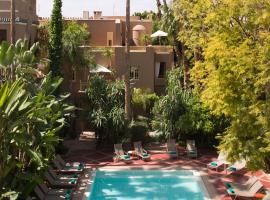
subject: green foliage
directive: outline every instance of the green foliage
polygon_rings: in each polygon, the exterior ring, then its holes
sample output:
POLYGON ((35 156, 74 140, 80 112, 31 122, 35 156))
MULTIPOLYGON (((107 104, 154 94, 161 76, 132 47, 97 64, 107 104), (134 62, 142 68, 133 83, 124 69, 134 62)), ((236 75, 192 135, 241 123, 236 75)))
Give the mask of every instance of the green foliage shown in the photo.
POLYGON ((48 60, 44 59, 37 59, 36 55, 39 45, 38 43, 33 44, 29 50, 28 45, 28 41, 24 40, 18 40, 15 45, 10 45, 4 41, 0 46, 0 67, 2 70, 2 81, 11 81, 15 79, 13 76, 16 76, 16 78, 23 78, 24 81, 33 83, 37 78, 42 75, 39 68, 48 64, 48 60))
POLYGON ((168 76, 167 94, 161 97, 159 101, 155 105, 153 110, 154 116, 152 123, 154 129, 162 132, 168 137, 179 139, 182 139, 190 137, 196 137, 207 138, 205 143, 210 141, 208 140, 212 140, 219 131, 223 131, 226 126, 226 122, 222 117, 218 118, 212 115, 209 111, 199 100, 197 96, 190 91, 182 89, 180 82, 181 73, 180 69, 175 69, 170 72, 168 76))
POLYGON ((80 25, 77 23, 72 21, 67 23, 64 28, 62 42, 63 40, 63 54, 67 61, 71 63, 73 63, 72 64, 74 68, 86 66, 87 68, 91 64, 90 62, 85 55, 86 51, 86 50, 81 47, 81 46, 85 45, 90 36, 90 33, 88 32, 88 28, 86 24, 80 25))
POLYGON ((50 65, 50 71, 51 69, 53 76, 57 76, 61 74, 62 54, 62 45, 63 47, 62 40, 63 23, 62 20, 62 0, 54 0, 52 13, 51 17, 50 28, 49 53, 49 58, 51 62, 50 65))
POLYGON ((18 79, 12 84, 5 82, 0 89, 0 176, 0 194, 6 193, 6 196, 11 191, 16 191, 9 194, 15 195, 19 192, 21 197, 25 197, 33 187, 34 183, 38 182, 49 162, 54 158, 55 152, 55 148, 60 139, 56 133, 66 124, 65 119, 75 108, 65 104, 64 101, 69 95, 64 95, 57 98, 53 94, 56 89, 60 86, 62 79, 54 78, 49 74, 37 85, 30 91, 27 85, 22 79, 18 79))
POLYGON ((92 128, 96 131, 96 135, 100 142, 105 140, 109 142, 117 142, 121 137, 124 133, 126 126, 126 122, 124 108, 124 84, 120 81, 116 81, 115 83, 111 83, 105 80, 105 78, 101 76, 95 75, 90 78, 89 82, 89 86, 87 92, 89 99, 90 106, 89 107, 89 121, 92 128))
POLYGON ((49 32, 50 24, 51 23, 47 22, 39 25, 37 32, 37 40, 39 43, 39 47, 38 56, 40 57, 47 58, 48 56, 48 45, 50 37, 49 32))
POLYGON ((112 59, 114 55, 114 50, 110 47, 106 47, 102 49, 102 54, 105 58, 109 59, 109 66, 107 67, 111 67, 112 63, 112 59))
POLYGON ((270 23, 270 6, 269 2, 262 0, 255 1, 251 0, 193 1, 184 1, 180 0, 173 3, 175 15, 177 15, 180 24, 182 24, 179 34, 179 39, 184 40, 186 44, 192 52, 200 52, 202 58, 194 62, 194 67, 191 73, 193 83, 197 92, 199 93, 201 101, 210 108, 215 115, 225 115, 230 121, 230 126, 224 133, 219 136, 220 141, 219 150, 228 152, 228 160, 232 162, 241 159, 246 159, 248 164, 248 168, 252 170, 263 169, 270 169, 269 162, 269 148, 270 144, 269 137, 269 89, 270 75, 268 66, 270 33, 269 31, 270 23))
POLYGON ((129 134, 125 135, 127 141, 131 143, 139 141, 143 141, 141 142, 146 143, 152 139, 147 135, 149 130, 147 119, 148 118, 138 118, 136 121, 132 121, 129 125, 128 129, 128 133, 129 134))
MULTIPOLYGON (((158 101, 159 98, 158 97, 155 93, 151 93, 151 92, 147 90, 143 90, 138 88, 134 88, 133 90, 132 97, 132 102, 133 110, 138 110, 138 112, 143 111, 144 113, 142 114, 147 114, 145 115, 150 116, 152 109, 156 101, 158 101)), ((143 113, 138 113, 141 114, 143 113)))

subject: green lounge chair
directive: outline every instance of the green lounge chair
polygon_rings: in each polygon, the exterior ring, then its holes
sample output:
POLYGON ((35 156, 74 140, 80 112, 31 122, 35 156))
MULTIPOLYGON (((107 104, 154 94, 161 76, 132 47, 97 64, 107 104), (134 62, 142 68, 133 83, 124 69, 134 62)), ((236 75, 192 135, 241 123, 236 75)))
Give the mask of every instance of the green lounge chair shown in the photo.
POLYGON ((150 153, 149 155, 148 152, 144 149, 143 149, 141 141, 137 142, 134 142, 135 155, 136 155, 142 159, 143 160, 149 160, 151 157, 150 153))
POLYGON ((266 194, 262 200, 270 200, 270 191, 267 191, 266 194))
POLYGON ((58 159, 54 159, 53 162, 53 163, 57 169, 58 172, 59 170, 59 173, 82 173, 84 169, 84 168, 83 164, 80 164, 76 166, 68 165, 64 165, 59 162, 58 159))
POLYGON ((187 156, 191 158, 197 158, 198 156, 197 149, 195 144, 195 140, 187 140, 186 144, 188 145, 186 146, 187 152, 187 156))
POLYGON ((240 161, 236 161, 233 165, 229 166, 226 170, 228 171, 226 172, 235 172, 240 170, 244 168, 245 168, 246 164, 246 161, 244 160, 238 160, 240 161))
POLYGON ((263 187, 263 186, 260 181, 256 181, 249 189, 241 189, 243 190, 231 188, 227 189, 227 191, 229 195, 234 197, 235 200, 237 197, 252 198, 256 195, 256 193, 260 191, 263 187))
POLYGON ((59 180, 64 179, 78 179, 79 177, 77 173, 71 174, 65 174, 57 173, 55 172, 59 172, 54 170, 50 167, 49 166, 49 170, 48 170, 51 175, 54 179, 61 179, 59 180))
POLYGON ((47 195, 64 195, 68 194, 71 195, 73 194, 73 190, 69 189, 54 189, 50 188, 50 190, 44 183, 40 183, 39 185, 38 183, 38 186, 43 192, 44 193, 47 195))
POLYGON ((122 144, 114 144, 114 148, 115 152, 114 151, 115 155, 115 160, 117 161, 121 160, 126 162, 130 162, 131 160, 130 156, 126 153, 124 151, 122 147, 122 144))
POLYGON ((63 168, 65 167, 69 167, 71 166, 76 168, 80 167, 78 166, 84 167, 84 163, 80 162, 65 162, 62 157, 58 154, 59 155, 56 155, 55 159, 58 161, 63 168))
POLYGON ((169 140, 168 140, 166 144, 167 149, 167 153, 170 157, 171 158, 178 158, 178 151, 176 147, 175 140, 173 139, 169 140))
POLYGON ((217 171, 219 167, 228 163, 226 160, 226 154, 224 152, 220 152, 218 157, 216 161, 211 162, 207 164, 207 168, 211 169, 215 169, 217 171))
POLYGON ((34 190, 35 193, 40 200, 71 200, 72 198, 72 194, 68 194, 60 195, 62 194, 57 195, 56 193, 56 195, 52 194, 47 194, 42 191, 37 185, 34 190))
POLYGON ((227 188, 228 189, 233 188, 231 189, 244 190, 250 189, 258 180, 257 177, 253 176, 249 178, 246 182, 242 184, 238 183, 234 183, 230 182, 225 183, 225 185, 227 188))
POLYGON ((63 188, 68 189, 75 188, 77 186, 78 180, 79 179, 54 179, 51 174, 48 171, 44 173, 44 175, 47 180, 52 188, 63 188))

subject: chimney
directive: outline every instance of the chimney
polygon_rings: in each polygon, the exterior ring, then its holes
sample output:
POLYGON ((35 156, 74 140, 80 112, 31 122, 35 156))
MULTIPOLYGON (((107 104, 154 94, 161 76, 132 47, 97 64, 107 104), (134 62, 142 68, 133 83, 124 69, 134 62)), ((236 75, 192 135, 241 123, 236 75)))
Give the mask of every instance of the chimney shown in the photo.
POLYGON ((94 19, 100 19, 102 16, 102 11, 94 11, 94 19))
POLYGON ((89 11, 83 11, 83 19, 86 19, 84 20, 89 19, 89 11))

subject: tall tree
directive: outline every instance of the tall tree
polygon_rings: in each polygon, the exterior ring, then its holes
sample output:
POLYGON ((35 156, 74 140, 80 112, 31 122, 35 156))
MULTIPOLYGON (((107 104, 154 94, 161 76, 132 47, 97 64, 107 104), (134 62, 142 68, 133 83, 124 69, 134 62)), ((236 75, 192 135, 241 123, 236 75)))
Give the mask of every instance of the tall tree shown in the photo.
POLYGON ((171 38, 171 42, 174 47, 174 49, 176 57, 176 66, 178 67, 182 67, 183 69, 183 84, 184 88, 188 88, 189 84, 189 77, 190 65, 187 54, 187 48, 183 39, 178 37, 179 33, 181 30, 181 25, 182 23, 174 12, 172 6, 168 5, 166 0, 163 0, 163 15, 161 21, 161 28, 169 33, 169 35, 171 38))
POLYGON ((125 91, 125 114, 128 121, 132 120, 131 119, 131 97, 130 78, 130 40, 131 36, 130 29, 130 0, 126 0, 126 34, 125 55, 126 67, 126 71, 124 75, 125 91))
POLYGON ((50 31, 49 50, 49 58, 51 62, 50 65, 50 71, 51 69, 53 76, 57 76, 61 74, 61 69, 60 69, 62 61, 62 34, 63 30, 62 13, 62 1, 60 0, 54 0, 53 8, 51 18, 50 27, 50 31))
POLYGON ((161 9, 162 5, 160 1, 161 0, 156 0, 157 10, 158 8, 157 16, 158 20, 161 20, 162 14, 161 9))
POLYGON ((10 25, 10 31, 11 29, 10 34, 10 40, 13 45, 15 42, 15 33, 16 35, 15 30, 15 0, 11 0, 10 5, 11 7, 10 8, 11 14, 10 12, 11 16, 10 25))
MULTIPOLYGON (((269 65, 270 45, 270 24, 269 15, 270 5, 268 1, 262 0, 231 0, 229 1, 216 1, 205 18, 202 22, 208 27, 205 32, 208 36, 202 38, 204 44, 203 51, 204 59, 196 63, 191 73, 194 85, 201 93, 201 98, 204 103, 209 106, 216 115, 224 115, 230 119, 230 125, 220 137, 221 142, 218 149, 227 153, 227 159, 232 162, 243 159, 247 160, 247 167, 252 170, 267 169, 270 171, 270 105, 269 89, 270 77, 269 65)), ((202 16, 202 5, 210 5, 214 2, 210 0, 208 1, 197 1, 191 10, 191 17, 198 20, 192 24, 194 25, 200 23, 199 18, 194 18, 197 11, 202 16)), ((190 37, 191 40, 195 38, 190 37)))

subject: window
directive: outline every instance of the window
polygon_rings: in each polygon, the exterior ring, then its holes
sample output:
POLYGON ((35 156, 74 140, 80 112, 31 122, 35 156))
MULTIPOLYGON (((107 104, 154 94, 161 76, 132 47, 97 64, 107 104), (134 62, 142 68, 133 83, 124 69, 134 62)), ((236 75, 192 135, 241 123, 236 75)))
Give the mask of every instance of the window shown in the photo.
POLYGON ((7 41, 7 30, 0 30, 0 43, 3 41, 7 41))
POLYGON ((112 40, 109 40, 108 42, 108 46, 112 46, 112 40))
POLYGON ((136 80, 140 79, 139 78, 139 69, 134 67, 132 67, 130 73, 130 78, 136 80))
POLYGON ((166 62, 159 62, 161 63, 156 63, 156 70, 155 68, 156 72, 155 71, 156 74, 156 78, 165 78, 166 72, 166 62))

